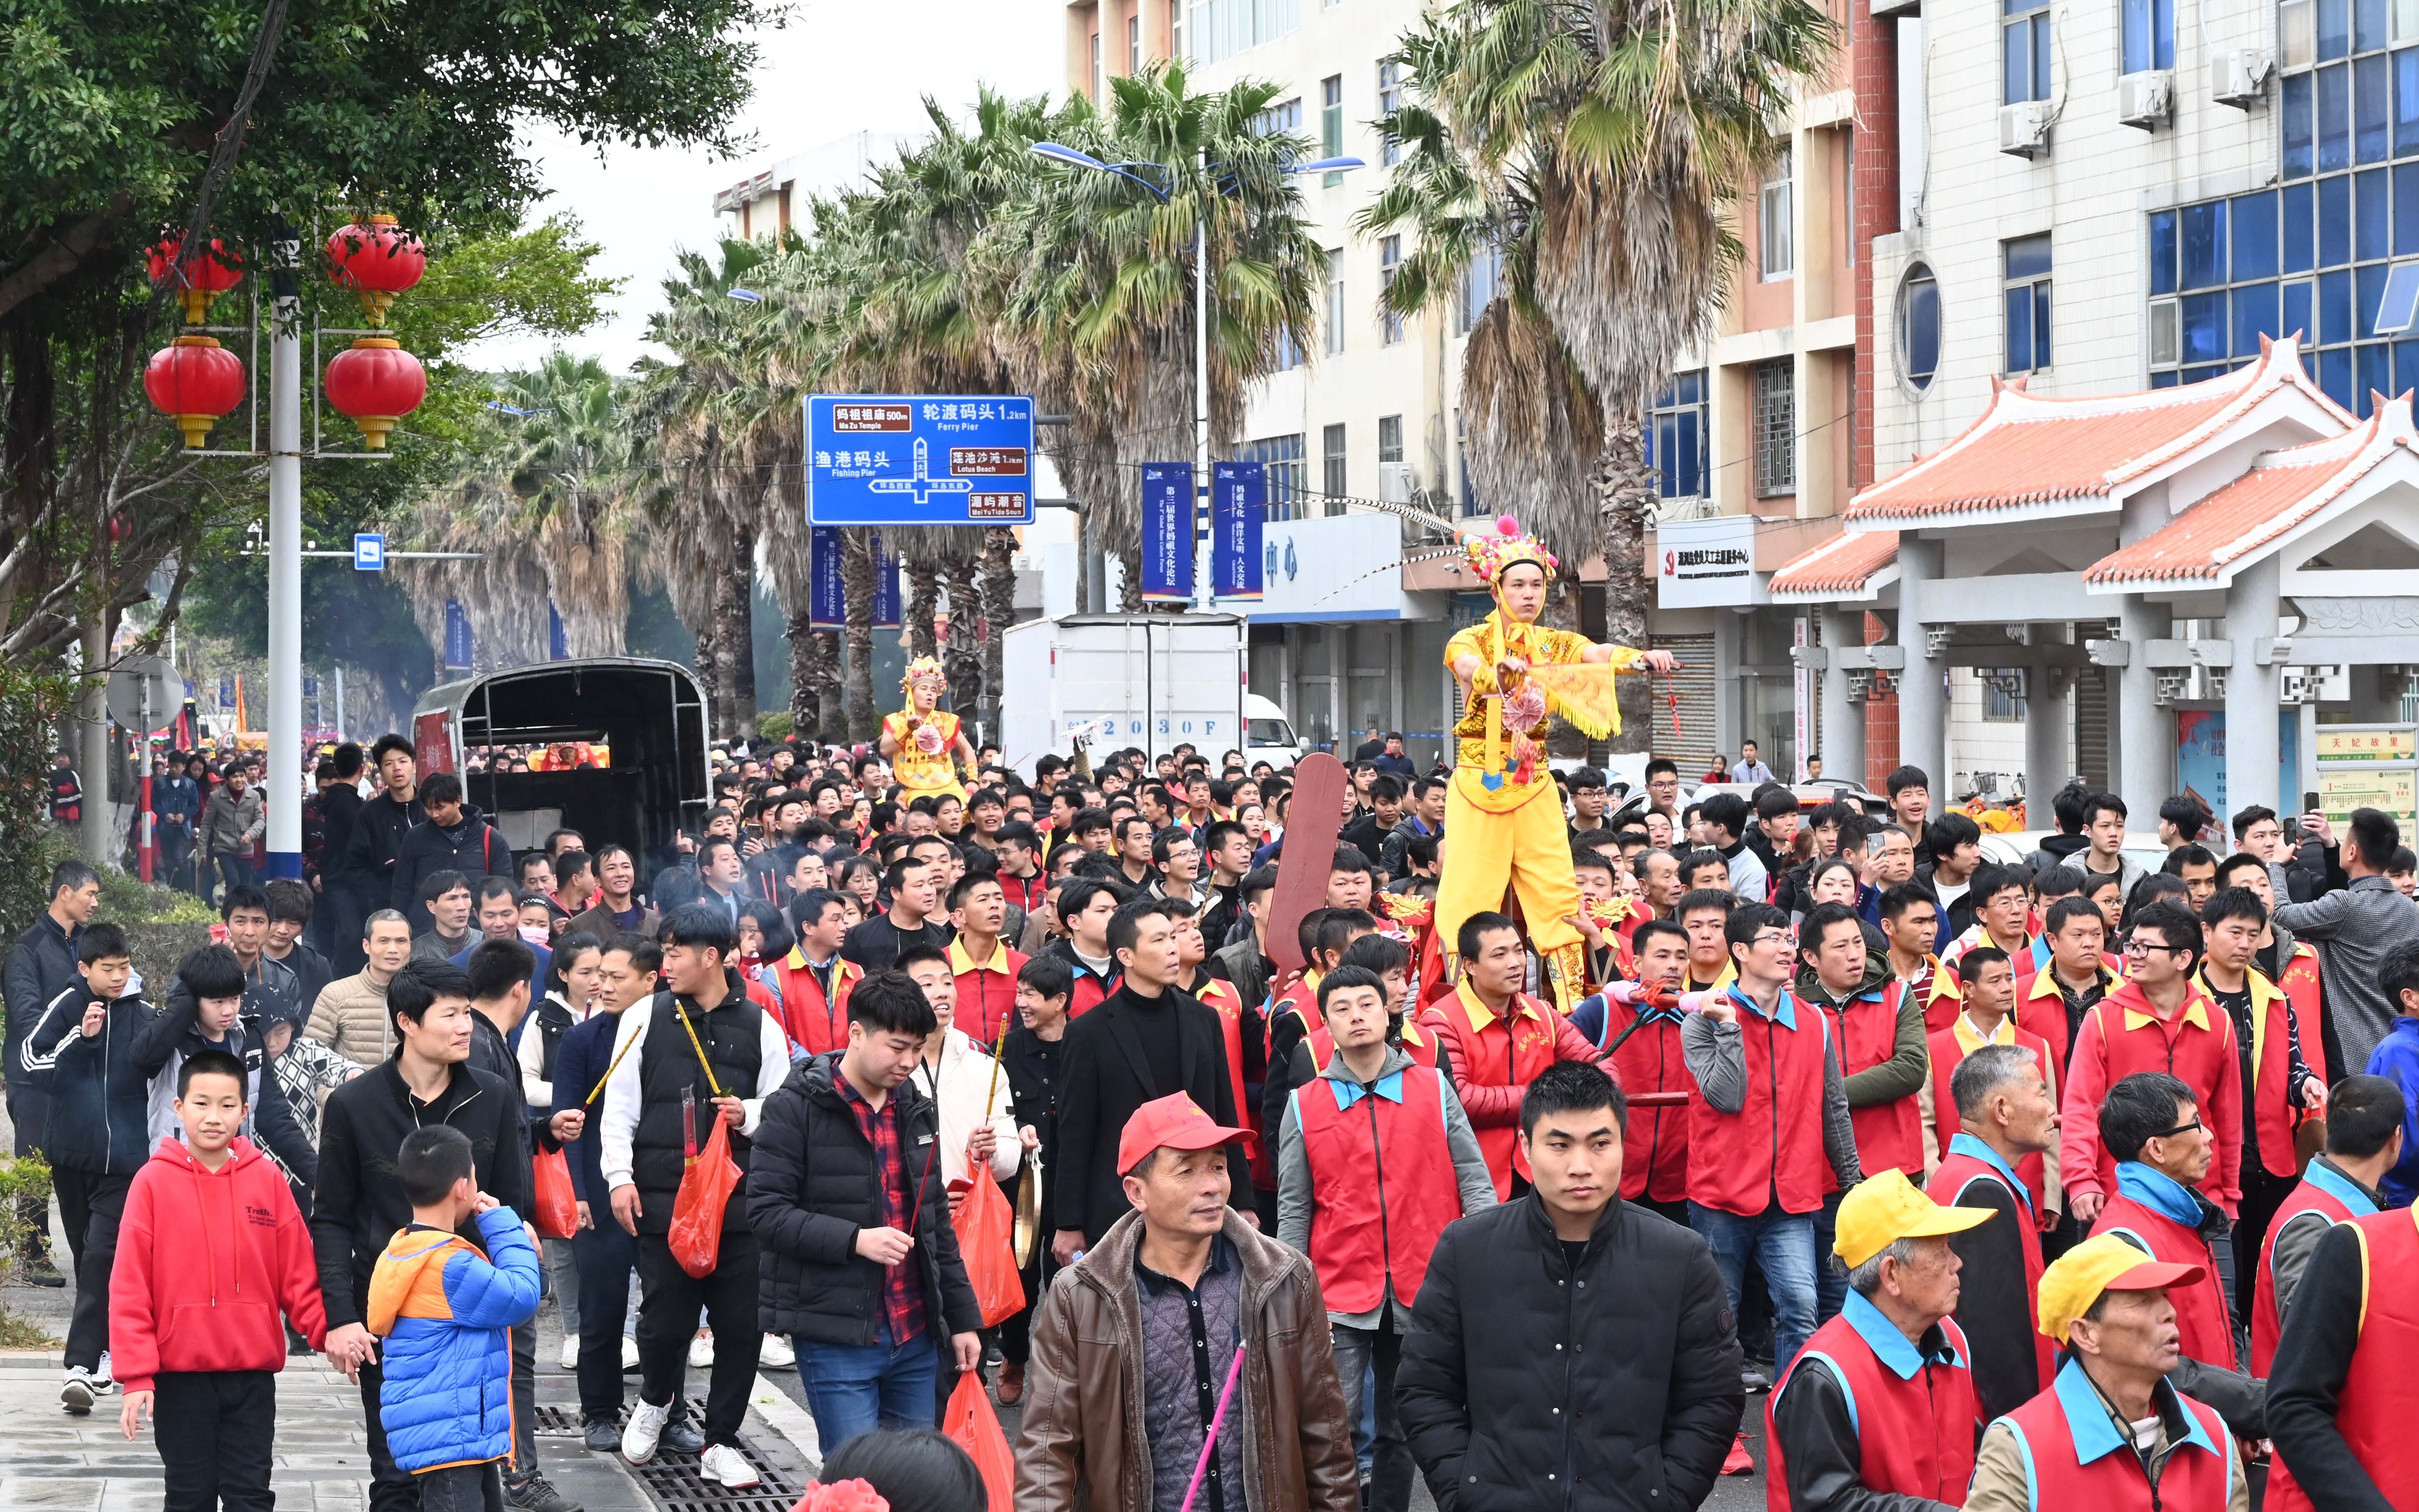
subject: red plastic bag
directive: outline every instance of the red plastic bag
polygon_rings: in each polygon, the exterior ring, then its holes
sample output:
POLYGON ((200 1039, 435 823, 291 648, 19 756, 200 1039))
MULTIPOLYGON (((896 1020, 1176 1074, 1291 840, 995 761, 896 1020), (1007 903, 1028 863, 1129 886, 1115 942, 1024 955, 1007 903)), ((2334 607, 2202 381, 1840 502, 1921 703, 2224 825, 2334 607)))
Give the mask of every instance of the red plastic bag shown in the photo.
POLYGON ((1024 1310, 1027 1300, 1013 1253, 1014 1211, 1003 1192, 985 1167, 964 1183, 951 1183, 967 1193, 952 1221, 964 1268, 977 1298, 984 1328, 995 1327, 1024 1310))
POLYGON ((668 1234, 669 1249, 686 1273, 700 1280, 711 1274, 718 1264, 719 1240, 726 1206, 743 1175, 728 1154, 728 1124, 717 1117, 702 1149, 683 1174, 668 1234))
POLYGON ((1014 1512, 1014 1459, 994 1412, 979 1371, 962 1374, 944 1412, 944 1432, 971 1457, 980 1472, 987 1492, 990 1512, 1014 1512))
POLYGON ((570 1240, 578 1231, 578 1202, 571 1180, 565 1151, 559 1148, 552 1150, 539 1149, 533 1160, 534 1211, 532 1217, 542 1236, 570 1240))

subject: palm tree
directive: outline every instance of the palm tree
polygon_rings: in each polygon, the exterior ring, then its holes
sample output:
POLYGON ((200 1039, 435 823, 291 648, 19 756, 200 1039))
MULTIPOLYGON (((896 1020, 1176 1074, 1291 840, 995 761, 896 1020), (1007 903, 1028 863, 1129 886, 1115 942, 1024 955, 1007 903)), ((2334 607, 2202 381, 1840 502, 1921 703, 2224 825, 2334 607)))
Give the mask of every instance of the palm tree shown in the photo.
MULTIPOLYGON (((1573 0, 1464 0, 1428 12, 1402 41, 1412 82, 1405 105, 1382 124, 1405 147, 1395 181, 1357 221, 1364 231, 1411 227, 1419 243, 1383 301, 1405 315, 1446 301, 1478 256, 1501 256, 1503 277, 1467 345, 1461 383, 1472 484, 1488 501, 1512 507, 1568 562, 1603 550, 1609 638, 1642 645, 1651 583, 1643 572, 1642 533, 1655 497, 1639 418, 1679 354, 1706 334, 1735 273, 1741 249, 1727 222, 1736 192, 1771 155, 1796 85, 1826 59, 1832 23, 1812 0, 1665 0, 1612 8, 1573 0)), ((1644 749, 1650 729, 1643 679, 1623 679, 1624 749, 1644 749)))
POLYGON ((547 572, 549 599, 563 622, 567 653, 576 657, 623 655, 629 596, 629 545, 637 523, 624 486, 632 443, 614 380, 594 358, 576 358, 558 349, 531 371, 501 376, 489 412, 504 417, 509 449, 501 459, 506 486, 521 502, 509 522, 514 531, 534 540, 547 572))

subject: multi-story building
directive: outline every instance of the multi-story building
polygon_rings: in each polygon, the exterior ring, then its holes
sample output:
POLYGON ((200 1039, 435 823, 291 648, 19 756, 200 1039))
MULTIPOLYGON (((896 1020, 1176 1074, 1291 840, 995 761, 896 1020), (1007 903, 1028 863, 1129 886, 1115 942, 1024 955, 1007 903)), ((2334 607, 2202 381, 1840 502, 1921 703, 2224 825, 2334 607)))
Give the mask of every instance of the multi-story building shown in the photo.
POLYGON ((713 207, 726 234, 745 239, 781 234, 805 220, 812 198, 864 182, 872 170, 909 143, 909 138, 894 133, 860 131, 779 161, 714 194, 713 207))

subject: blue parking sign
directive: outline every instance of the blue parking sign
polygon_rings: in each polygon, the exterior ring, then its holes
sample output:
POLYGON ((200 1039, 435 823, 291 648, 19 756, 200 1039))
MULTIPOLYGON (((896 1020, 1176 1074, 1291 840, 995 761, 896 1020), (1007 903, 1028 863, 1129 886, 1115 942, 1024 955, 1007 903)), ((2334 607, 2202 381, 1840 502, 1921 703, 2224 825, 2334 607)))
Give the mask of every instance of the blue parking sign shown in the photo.
POLYGON ((817 526, 1032 524, 1033 408, 1029 395, 809 395, 806 402, 809 519, 817 526))
POLYGON ((353 563, 357 571, 382 572, 386 563, 386 538, 383 533, 367 532, 355 534, 354 541, 353 563))

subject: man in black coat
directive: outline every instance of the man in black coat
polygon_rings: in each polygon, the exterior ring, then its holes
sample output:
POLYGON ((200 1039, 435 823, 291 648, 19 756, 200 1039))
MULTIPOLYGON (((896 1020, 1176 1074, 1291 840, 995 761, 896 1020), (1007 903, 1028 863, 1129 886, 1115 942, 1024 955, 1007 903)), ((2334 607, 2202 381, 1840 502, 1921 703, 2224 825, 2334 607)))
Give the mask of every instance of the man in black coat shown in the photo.
MULTIPOLYGON (((59 863, 49 881, 46 910, 16 939, 0 978, 0 994, 5 994, 5 1038, 0 1040, 0 1057, 5 1059, 6 1103, 13 1126, 15 1156, 41 1155, 47 1095, 23 1063, 23 1040, 54 999, 78 980, 77 937, 99 907, 101 890, 98 874, 85 862, 69 860, 59 863)), ((60 1288, 65 1282, 47 1256, 48 1203, 39 1196, 19 1199, 23 1277, 39 1285, 60 1288)))
POLYGON ((941 1376, 979 1366, 981 1317, 950 1223, 946 1180, 938 1175, 938 1110, 911 1078, 937 1020, 921 989, 905 974, 887 969, 868 975, 852 989, 848 1046, 804 1062, 764 1103, 745 1198, 760 1248, 760 1307, 765 1331, 792 1335, 824 1450, 877 1427, 934 1427, 941 1376))
POLYGON ((457 872, 474 882, 486 875, 510 878, 515 861, 511 846, 474 806, 464 803, 460 779, 450 773, 437 773, 421 785, 420 797, 427 817, 402 836, 390 874, 390 891, 386 905, 404 913, 418 934, 432 927, 428 908, 419 896, 424 880, 441 872, 457 872))
POLYGON ((339 745, 331 757, 334 779, 317 795, 324 839, 318 875, 312 883, 317 895, 310 940, 322 957, 331 961, 341 949, 335 936, 341 933, 338 902, 346 880, 352 830, 362 803, 358 785, 365 764, 360 744, 348 741, 339 745))
POLYGON ((1431 1256, 1396 1379, 1398 1416, 1441 1512, 1524 1506, 1676 1512, 1700 1505, 1713 1488, 1742 1417, 1741 1354, 1720 1276, 1703 1238, 1619 1197, 1626 1099, 1595 1066, 1562 1061, 1538 1075, 1523 1097, 1520 1137, 1536 1182, 1528 1196, 1450 1225, 1431 1256))
MULTIPOLYGON (((1180 968, 1174 922, 1161 899, 1141 899, 1121 907, 1109 922, 1108 944, 1123 973, 1119 987, 1072 1024, 1066 1034, 1055 1206, 1054 1257, 1063 1266, 1095 1243, 1132 1207, 1124 1192, 1116 1151, 1128 1118, 1144 1103, 1182 1090, 1224 1127, 1237 1127, 1238 1114, 1225 1058, 1223 1028, 1216 1012, 1173 985, 1180 968)), ((1228 1149, 1229 1169, 1243 1170, 1248 1151, 1240 1143, 1228 1149)))
POLYGON ((365 964, 361 929, 369 913, 389 906, 393 864, 405 835, 426 816, 419 793, 413 745, 399 733, 382 735, 371 752, 382 789, 356 810, 337 876, 338 916, 334 922, 331 971, 337 980, 359 973, 365 964))

